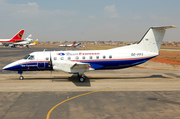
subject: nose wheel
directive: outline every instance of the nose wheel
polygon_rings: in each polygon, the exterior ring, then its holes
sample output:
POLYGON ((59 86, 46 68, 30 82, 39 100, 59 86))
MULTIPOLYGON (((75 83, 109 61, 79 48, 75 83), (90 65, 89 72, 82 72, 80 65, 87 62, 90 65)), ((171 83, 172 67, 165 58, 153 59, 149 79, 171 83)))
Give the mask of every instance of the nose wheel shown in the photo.
POLYGON ((22 71, 18 71, 18 75, 19 73, 20 75, 19 79, 22 80, 25 78, 22 76, 23 71, 22 73, 22 71))
POLYGON ((22 80, 25 78, 22 76, 20 76, 19 79, 22 80))

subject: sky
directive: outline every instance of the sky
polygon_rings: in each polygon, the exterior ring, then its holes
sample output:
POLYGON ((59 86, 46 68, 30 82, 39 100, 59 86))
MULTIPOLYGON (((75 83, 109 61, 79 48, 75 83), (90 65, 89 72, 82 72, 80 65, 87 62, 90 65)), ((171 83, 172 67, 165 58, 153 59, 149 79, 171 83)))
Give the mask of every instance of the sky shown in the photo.
MULTIPOLYGON (((33 39, 38 39, 43 42, 46 41, 112 41, 139 41, 148 29, 152 26, 163 26, 172 25, 180 27, 180 0, 52 0, 0 0, 0 38, 10 38, 21 29, 26 29, 23 38, 25 38, 31 33, 33 39)), ((165 34, 164 41, 180 41, 180 31, 179 27, 174 29, 168 29, 165 34)))

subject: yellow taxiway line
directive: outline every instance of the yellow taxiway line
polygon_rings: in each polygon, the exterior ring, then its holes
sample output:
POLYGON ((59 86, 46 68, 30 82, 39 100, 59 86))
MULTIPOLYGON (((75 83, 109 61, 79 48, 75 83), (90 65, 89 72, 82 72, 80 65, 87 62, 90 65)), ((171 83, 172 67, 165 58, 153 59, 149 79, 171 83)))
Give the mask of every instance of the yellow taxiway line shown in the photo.
POLYGON ((162 82, 150 83, 142 84, 130 85, 118 87, 104 89, 96 91, 94 91, 82 94, 72 97, 61 102, 56 105, 52 108, 51 108, 47 114, 46 119, 49 119, 51 113, 55 108, 64 103, 73 99, 86 95, 99 92, 111 90, 116 89, 129 87, 136 86, 148 85, 153 84, 163 83, 176 82, 180 82, 180 81, 170 81, 166 82, 162 82))

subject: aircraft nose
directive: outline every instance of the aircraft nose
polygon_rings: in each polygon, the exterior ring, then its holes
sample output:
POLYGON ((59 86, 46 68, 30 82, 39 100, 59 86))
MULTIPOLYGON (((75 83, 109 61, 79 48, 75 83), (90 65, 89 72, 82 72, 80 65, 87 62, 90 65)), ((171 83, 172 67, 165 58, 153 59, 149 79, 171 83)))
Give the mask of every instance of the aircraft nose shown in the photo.
POLYGON ((16 70, 17 66, 17 65, 19 61, 15 61, 15 62, 9 64, 4 67, 3 66, 3 70, 16 70))
POLYGON ((10 70, 11 66, 7 65, 4 67, 3 66, 3 70, 10 70))

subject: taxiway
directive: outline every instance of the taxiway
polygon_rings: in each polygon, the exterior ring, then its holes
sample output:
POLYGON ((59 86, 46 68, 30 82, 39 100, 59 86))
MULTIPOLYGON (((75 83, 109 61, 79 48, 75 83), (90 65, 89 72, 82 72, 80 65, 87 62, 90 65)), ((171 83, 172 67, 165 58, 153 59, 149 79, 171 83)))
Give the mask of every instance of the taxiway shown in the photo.
MULTIPOLYGON (((71 75, 60 72, 27 72, 22 75, 26 78, 23 80, 19 80, 19 75, 15 72, 2 71, 2 67, 13 61, 17 60, 34 51, 41 51, 45 48, 19 49, 0 48, 1 57, 0 58, 0 119, 40 119, 75 118, 81 119, 100 118, 122 119, 126 118, 131 119, 144 119, 161 118, 165 119, 174 118, 180 118, 179 109, 180 111, 180 79, 179 70, 167 69, 159 67, 155 69, 151 67, 149 68, 143 68, 135 67, 124 69, 113 70, 93 71, 85 73, 88 78, 84 83, 80 83, 75 75, 71 75)), ((151 62, 147 62, 146 66, 152 66, 151 62)), ((52 50, 62 50, 58 48, 56 49, 49 49, 52 50)))

